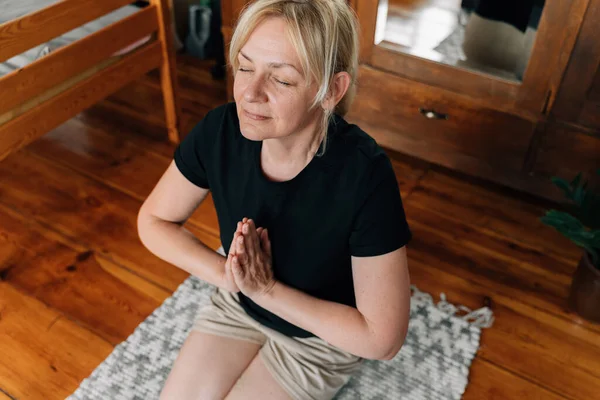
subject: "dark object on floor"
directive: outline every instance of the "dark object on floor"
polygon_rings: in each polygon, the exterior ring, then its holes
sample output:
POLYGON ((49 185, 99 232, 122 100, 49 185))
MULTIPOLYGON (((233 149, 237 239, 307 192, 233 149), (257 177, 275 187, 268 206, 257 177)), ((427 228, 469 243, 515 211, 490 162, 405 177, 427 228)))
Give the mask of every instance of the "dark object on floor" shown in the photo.
POLYGON ((215 66, 211 70, 211 74, 214 79, 221 80, 225 78, 226 72, 226 62, 224 38, 222 32, 222 25, 221 4, 221 0, 213 0, 211 3, 211 8, 213 13, 213 17, 211 21, 211 34, 214 39, 213 44, 213 53, 215 61, 215 66))
POLYGON ((189 9, 189 24, 190 28, 185 44, 186 52, 191 55, 200 59, 215 59, 215 64, 211 69, 211 74, 214 79, 220 80, 224 78, 226 73, 226 65, 224 40, 221 30, 221 26, 222 22, 220 1, 216 0, 202 0, 199 5, 191 5, 189 9))
MULTIPOLYGON (((582 182, 582 174, 580 174, 570 182, 560 178, 552 178, 553 182, 565 193, 565 197, 571 201, 567 212, 551 210, 541 219, 543 223, 553 227, 576 244, 584 249, 584 254, 574 275, 569 296, 569 308, 588 320, 600 323, 600 183, 593 180, 582 182)), ((600 179, 600 168, 597 173, 600 179)))
POLYGON ((573 277, 569 298, 569 308, 576 313, 586 319, 593 322, 600 323, 600 270, 593 265, 591 259, 590 254, 586 252, 582 258, 573 277))
POLYGON ((187 53, 195 57, 203 60, 211 57, 211 49, 210 45, 214 38, 214 34, 211 30, 211 25, 213 18, 213 13, 210 6, 210 0, 203 0, 198 4, 194 4, 189 7, 189 30, 185 42, 185 46, 187 53))

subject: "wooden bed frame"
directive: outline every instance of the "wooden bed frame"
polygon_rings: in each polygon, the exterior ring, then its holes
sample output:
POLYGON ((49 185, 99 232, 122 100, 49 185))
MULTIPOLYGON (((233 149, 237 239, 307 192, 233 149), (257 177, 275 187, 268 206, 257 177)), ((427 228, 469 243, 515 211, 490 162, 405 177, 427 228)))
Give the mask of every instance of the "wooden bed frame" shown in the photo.
MULTIPOLYGON (((171 0, 149 0, 149 5, 130 16, 55 51, 31 63, 0 78, 0 115, 4 120, 0 119, 0 160, 19 149, 151 70, 159 66, 169 140, 180 142, 180 115, 171 19, 172 5, 171 0), (152 40, 130 52, 119 56, 113 54, 149 35, 152 40)), ((8 59, 121 7, 132 3, 132 0, 62 0, 43 9, 0 25, 0 63, 8 59)))

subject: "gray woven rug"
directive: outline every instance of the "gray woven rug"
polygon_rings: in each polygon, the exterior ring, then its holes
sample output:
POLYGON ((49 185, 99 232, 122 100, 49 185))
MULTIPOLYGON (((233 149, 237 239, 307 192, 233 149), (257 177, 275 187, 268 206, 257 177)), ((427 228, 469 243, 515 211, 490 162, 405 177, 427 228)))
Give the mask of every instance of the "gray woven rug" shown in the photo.
MULTIPOLYGON (((456 307, 446 302, 442 293, 442 300, 435 304, 430 296, 413 287, 409 331, 404 345, 398 355, 391 361, 366 361, 358 372, 338 394, 335 400, 416 399, 460 399, 467 385, 470 365, 477 351, 482 327, 491 326, 493 319, 491 310, 484 308, 472 312, 464 307, 456 307)), ((200 306, 207 304, 214 287, 194 277, 190 277, 156 310, 142 323, 126 341, 118 345, 108 357, 80 386, 68 400, 108 399, 115 400, 140 400, 157 399, 174 361, 190 329, 196 313, 200 306)))

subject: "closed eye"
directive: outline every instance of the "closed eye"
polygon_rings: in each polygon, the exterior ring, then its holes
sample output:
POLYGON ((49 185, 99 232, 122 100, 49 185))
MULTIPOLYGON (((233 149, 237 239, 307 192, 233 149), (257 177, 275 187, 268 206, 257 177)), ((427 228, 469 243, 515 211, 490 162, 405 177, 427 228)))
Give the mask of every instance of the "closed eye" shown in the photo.
POLYGON ((285 86, 289 86, 292 84, 285 82, 281 81, 277 79, 275 79, 275 81, 285 86))
MULTIPOLYGON (((291 86, 291 84, 287 82, 279 80, 279 79, 274 78, 275 81, 280 84, 284 86, 291 86)), ((241 72, 252 72, 252 70, 241 67, 238 67, 238 71, 241 72)))

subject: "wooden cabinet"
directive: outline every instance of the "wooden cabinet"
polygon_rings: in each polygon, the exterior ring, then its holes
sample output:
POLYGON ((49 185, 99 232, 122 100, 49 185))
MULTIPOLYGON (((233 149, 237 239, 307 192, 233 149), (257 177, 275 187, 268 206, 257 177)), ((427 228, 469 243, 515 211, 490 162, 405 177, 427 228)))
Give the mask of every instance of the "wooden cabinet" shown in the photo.
POLYGON ((567 69, 554 106, 551 112, 556 119, 576 124, 593 129, 600 129, 600 38, 598 31, 600 24, 600 1, 591 1, 588 9, 569 64, 567 69))
POLYGON ((531 174, 542 179, 557 175, 568 178, 582 172, 589 177, 599 178, 594 174, 600 167, 600 37, 597 32, 600 25, 600 0, 590 0, 579 33, 555 101, 551 109, 547 125, 540 137, 539 144, 533 157, 531 174))
POLYGON ((547 126, 539 142, 536 157, 536 161, 533 167, 533 174, 540 177, 549 177, 557 175, 568 178, 575 177, 580 171, 590 176, 595 170, 600 169, 600 136, 572 125, 555 121, 547 126))
POLYGON ((386 73, 365 66, 361 70, 359 91, 352 108, 349 118, 375 137, 381 145, 456 169, 471 172, 484 170, 491 174, 496 170, 507 170, 520 171, 536 126, 531 121, 484 106, 471 97, 448 90, 434 87, 398 76, 386 73))
MULTIPOLYGON (((560 198, 548 179, 555 174, 567 175, 581 171, 592 171, 600 156, 600 39, 595 32, 600 24, 600 0, 354 0, 349 2, 359 17, 361 42, 358 94, 347 119, 363 128, 384 147, 543 197, 560 198), (524 15, 526 24, 504 24, 488 17, 489 9, 512 6, 522 11, 524 2, 531 5, 532 15, 524 15), (515 43, 523 54, 513 60, 515 43), (441 39, 434 49, 425 42, 441 39), (502 69, 508 59, 512 69, 502 69), (502 43, 515 37, 515 42, 502 43), (533 18, 537 7, 538 19, 533 18)), ((247 1, 241 0, 223 0, 224 34, 228 43, 236 16, 247 1)))
MULTIPOLYGON (((420 56, 419 52, 402 51, 399 47, 407 47, 388 40, 386 36, 376 37, 376 29, 385 29, 376 25, 391 25, 392 21, 380 22, 387 17, 381 13, 392 14, 381 6, 389 1, 357 0, 356 9, 361 25, 361 63, 410 79, 470 96, 489 107, 533 119, 537 118, 538 114, 546 112, 552 101, 564 70, 569 60, 568 54, 571 52, 579 26, 584 14, 589 0, 546 0, 528 65, 521 82, 505 79, 489 74, 436 61, 420 56)), ((461 1, 399 1, 402 5, 408 3, 455 4, 461 1)), ((403 20, 399 23, 410 24, 410 13, 416 14, 420 11, 404 11, 403 20)), ((422 10, 424 5, 420 4, 421 10, 426 11, 437 10, 433 8, 422 10)), ((484 44, 491 47, 495 44, 491 41, 484 44)), ((423 20, 426 16, 419 16, 414 17, 423 20)), ((433 30, 437 24, 430 24, 433 30)), ((489 29, 496 28, 490 24, 489 29)))

